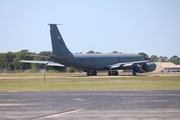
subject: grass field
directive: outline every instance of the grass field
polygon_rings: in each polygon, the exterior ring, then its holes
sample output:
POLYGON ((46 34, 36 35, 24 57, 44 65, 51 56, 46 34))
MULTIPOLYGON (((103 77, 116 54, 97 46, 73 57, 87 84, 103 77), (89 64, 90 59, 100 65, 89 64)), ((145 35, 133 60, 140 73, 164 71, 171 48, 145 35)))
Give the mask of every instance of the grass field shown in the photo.
POLYGON ((125 82, 123 76, 118 76, 112 77, 114 76, 106 76, 103 74, 99 76, 88 77, 83 73, 47 73, 46 76, 46 82, 44 82, 44 78, 43 73, 8 73, 6 74, 0 74, 0 91, 38 91, 45 90, 43 91, 56 90, 180 90, 180 74, 166 75, 151 75, 145 76, 147 75, 137 76, 127 76, 125 82))

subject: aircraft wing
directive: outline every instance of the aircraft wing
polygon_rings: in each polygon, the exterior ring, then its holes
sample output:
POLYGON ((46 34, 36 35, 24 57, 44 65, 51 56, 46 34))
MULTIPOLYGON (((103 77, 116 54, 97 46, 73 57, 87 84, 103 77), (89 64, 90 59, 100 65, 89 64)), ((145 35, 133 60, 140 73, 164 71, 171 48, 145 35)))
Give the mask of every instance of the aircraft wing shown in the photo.
POLYGON ((139 65, 141 65, 148 62, 152 62, 149 60, 145 60, 143 61, 136 61, 130 62, 118 63, 111 65, 108 66, 110 70, 111 69, 119 69, 126 68, 130 68, 138 64, 139 65))
POLYGON ((18 62, 27 63, 33 63, 42 64, 46 64, 48 66, 55 66, 64 67, 64 65, 57 63, 56 63, 52 61, 41 61, 27 60, 21 60, 18 62))

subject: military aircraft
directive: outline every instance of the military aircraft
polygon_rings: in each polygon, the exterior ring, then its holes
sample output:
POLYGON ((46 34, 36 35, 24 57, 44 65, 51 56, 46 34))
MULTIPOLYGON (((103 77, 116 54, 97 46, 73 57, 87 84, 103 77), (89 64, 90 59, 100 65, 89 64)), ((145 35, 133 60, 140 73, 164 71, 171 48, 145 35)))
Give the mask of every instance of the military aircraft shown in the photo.
POLYGON ((45 64, 48 66, 53 66, 66 67, 70 66, 75 68, 80 69, 85 72, 87 72, 87 76, 96 76, 97 74, 97 70, 108 70, 108 74, 109 76, 114 75, 118 75, 118 70, 132 70, 133 75, 136 75, 137 71, 139 73, 155 71, 156 67, 155 63, 154 63, 149 60, 145 60, 142 56, 135 54, 72 54, 67 47, 57 27, 57 24, 47 24, 51 26, 50 27, 51 40, 52 44, 53 56, 50 57, 48 61, 40 61, 26 60, 22 60, 18 62, 31 63, 36 63, 45 64))

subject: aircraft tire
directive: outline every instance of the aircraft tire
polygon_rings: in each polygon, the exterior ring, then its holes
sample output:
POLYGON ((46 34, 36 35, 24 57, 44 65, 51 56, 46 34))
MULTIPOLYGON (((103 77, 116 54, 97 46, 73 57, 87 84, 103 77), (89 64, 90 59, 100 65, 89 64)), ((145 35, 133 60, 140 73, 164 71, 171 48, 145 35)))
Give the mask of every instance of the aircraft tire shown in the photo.
POLYGON ((93 71, 93 75, 96 76, 97 75, 97 71, 93 71))
POLYGON ((89 76, 90 75, 88 70, 87 72, 87 76, 89 76))
POLYGON ((111 76, 112 75, 110 70, 109 72, 108 70, 108 75, 111 76))
POLYGON ((87 71, 87 76, 96 76, 97 75, 97 71, 87 71))
POLYGON ((134 71, 132 72, 133 76, 136 76, 138 74, 134 71))
POLYGON ((113 72, 115 73, 115 76, 118 76, 118 71, 113 72))
POLYGON ((111 71, 108 71, 108 75, 111 76, 118 76, 118 71, 116 71, 112 70, 113 71, 109 70, 111 71))

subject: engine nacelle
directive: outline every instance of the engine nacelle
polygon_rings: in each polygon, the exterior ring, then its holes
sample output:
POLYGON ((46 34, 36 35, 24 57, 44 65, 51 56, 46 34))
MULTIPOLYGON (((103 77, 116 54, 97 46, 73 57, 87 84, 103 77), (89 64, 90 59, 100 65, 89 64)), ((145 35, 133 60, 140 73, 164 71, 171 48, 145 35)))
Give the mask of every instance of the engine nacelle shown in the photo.
POLYGON ((138 65, 134 66, 133 70, 136 72, 142 73, 145 72, 150 72, 155 70, 156 68, 156 64, 152 62, 148 62, 148 63, 142 65, 138 65))
POLYGON ((142 65, 137 65, 133 67, 133 71, 136 72, 141 73, 146 72, 142 69, 142 65))
POLYGON ((142 64, 142 69, 147 72, 150 72, 155 70, 156 68, 156 64, 152 62, 149 62, 147 63, 143 65, 142 64))

